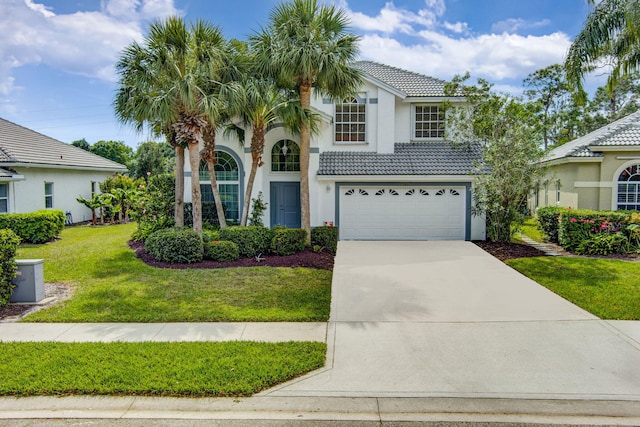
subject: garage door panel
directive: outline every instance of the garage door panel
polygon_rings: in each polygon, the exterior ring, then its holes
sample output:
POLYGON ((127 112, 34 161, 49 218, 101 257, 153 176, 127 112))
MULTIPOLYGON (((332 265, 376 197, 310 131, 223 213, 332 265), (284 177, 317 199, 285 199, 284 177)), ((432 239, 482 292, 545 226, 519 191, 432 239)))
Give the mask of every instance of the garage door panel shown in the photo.
POLYGON ((425 186, 407 187, 391 186, 364 186, 342 187, 340 191, 340 239, 387 240, 460 240, 465 238, 466 216, 466 187, 444 186, 425 186))

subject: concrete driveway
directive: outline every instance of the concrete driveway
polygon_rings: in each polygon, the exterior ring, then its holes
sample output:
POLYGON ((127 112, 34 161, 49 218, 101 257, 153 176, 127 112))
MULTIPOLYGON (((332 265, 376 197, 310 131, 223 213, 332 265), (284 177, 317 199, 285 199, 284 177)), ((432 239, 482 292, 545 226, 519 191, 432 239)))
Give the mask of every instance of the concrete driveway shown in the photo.
POLYGON ((328 341, 329 351, 327 368, 263 393, 272 396, 410 397, 464 397, 538 399, 640 400, 640 330, 637 322, 607 322, 598 319, 523 276, 469 242, 384 242, 340 241, 333 277, 333 292, 328 341))

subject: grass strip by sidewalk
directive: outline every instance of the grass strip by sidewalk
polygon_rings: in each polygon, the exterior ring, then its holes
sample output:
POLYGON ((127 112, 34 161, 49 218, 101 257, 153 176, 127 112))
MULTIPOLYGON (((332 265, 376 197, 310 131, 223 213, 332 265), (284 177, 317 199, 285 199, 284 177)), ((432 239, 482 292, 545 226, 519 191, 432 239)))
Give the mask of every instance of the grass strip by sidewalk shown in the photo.
POLYGON ((505 262, 518 271, 585 310, 603 319, 612 320, 640 320, 640 263, 628 261, 588 258, 552 257, 534 257, 509 260, 505 262))
POLYGON ((74 289, 73 299, 27 316, 23 321, 42 322, 141 322, 254 321, 327 321, 329 314, 332 272, 307 268, 285 268, 263 267, 212 269, 164 269, 148 266, 138 259, 126 243, 135 229, 135 224, 106 226, 79 226, 66 228, 61 234, 61 240, 49 244, 21 246, 18 251, 18 259, 45 259, 44 269, 46 282, 70 284, 74 289))
POLYGON ((261 343, 257 342, 194 342, 160 343, 149 342, 137 343, 57 343, 51 342, 29 343, 12 343, 0 343, 0 395, 24 396, 35 395, 134 395, 157 396, 248 396, 323 366, 325 359, 326 344, 314 342, 261 343))

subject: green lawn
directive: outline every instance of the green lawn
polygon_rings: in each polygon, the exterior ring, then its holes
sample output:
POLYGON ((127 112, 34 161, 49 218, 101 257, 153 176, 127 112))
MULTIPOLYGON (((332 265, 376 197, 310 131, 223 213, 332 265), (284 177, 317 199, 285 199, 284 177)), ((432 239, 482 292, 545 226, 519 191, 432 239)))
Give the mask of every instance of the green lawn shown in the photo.
POLYGON ((283 268, 263 267, 216 269, 191 269, 179 270, 154 268, 146 265, 128 248, 127 241, 135 228, 135 224, 98 227, 82 226, 66 228, 61 235, 61 240, 43 245, 20 246, 17 258, 28 259, 45 258, 45 281, 71 284, 75 290, 72 299, 26 317, 24 321, 39 322, 185 322, 208 321, 326 321, 329 317, 331 277, 331 271, 300 268, 283 268))
POLYGON ((0 343, 0 395, 26 396, 31 395, 138 395, 161 396, 247 396, 320 367, 324 365, 326 347, 325 343, 303 342, 273 343, 241 342, 125 343, 45 343, 0 343))
POLYGON ((603 319, 628 320, 640 320, 640 263, 636 262, 589 258, 547 257, 536 257, 534 258, 524 258, 506 261, 509 265, 535 281, 582 308, 603 319))
MULTIPOLYGON (((536 218, 531 217, 526 220, 523 225, 519 228, 518 232, 524 235, 537 242, 543 242, 545 237, 543 232, 538 228, 538 222, 536 218)), ((521 240, 516 236, 513 240, 520 242, 521 240)))

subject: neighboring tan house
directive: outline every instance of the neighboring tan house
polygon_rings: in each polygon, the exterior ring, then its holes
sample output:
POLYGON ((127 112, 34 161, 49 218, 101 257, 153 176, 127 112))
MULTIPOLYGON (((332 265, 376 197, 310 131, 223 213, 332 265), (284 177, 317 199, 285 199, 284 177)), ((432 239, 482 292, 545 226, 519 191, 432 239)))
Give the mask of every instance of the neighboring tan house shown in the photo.
POLYGON ((57 209, 70 214, 73 222, 91 220, 91 211, 76 201, 77 197, 91 198, 94 193, 99 192, 98 183, 115 174, 126 172, 126 167, 122 165, 0 118, 0 213, 26 213, 44 209, 57 209))
MULTIPOLYGON (((474 166, 481 157, 479 146, 453 148, 451 143, 444 141, 444 119, 441 105, 445 100, 461 102, 461 97, 448 98, 444 92, 445 82, 424 75, 369 61, 354 63, 364 74, 364 83, 357 93, 340 103, 320 98, 312 99, 312 106, 321 118, 320 132, 311 139, 310 185, 311 226, 330 224, 338 226, 341 240, 485 240, 485 218, 473 216, 471 210, 474 166)), ((266 133, 264 164, 259 170, 255 181, 252 198, 261 190, 269 206, 264 225, 300 227, 300 209, 299 136, 289 132, 282 126, 275 126, 266 133)), ((221 136, 215 141, 218 152, 217 180, 227 219, 240 219, 245 186, 251 162, 250 148, 221 136)), ((207 166, 201 163, 200 174, 203 201, 213 201, 207 166)), ((190 201, 190 171, 186 163, 185 200, 190 201)), ((252 137, 248 128, 246 141, 252 137)))
POLYGON ((550 151, 542 163, 549 168, 545 180, 539 184, 537 192, 530 201, 530 206, 534 208, 546 206, 560 206, 581 209, 604 210, 640 210, 640 110, 586 135, 569 142, 550 151))

